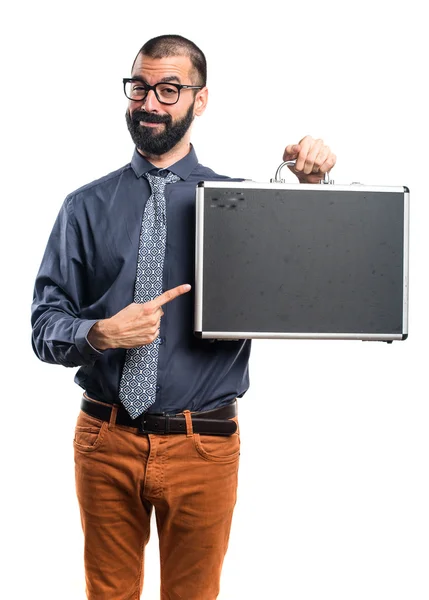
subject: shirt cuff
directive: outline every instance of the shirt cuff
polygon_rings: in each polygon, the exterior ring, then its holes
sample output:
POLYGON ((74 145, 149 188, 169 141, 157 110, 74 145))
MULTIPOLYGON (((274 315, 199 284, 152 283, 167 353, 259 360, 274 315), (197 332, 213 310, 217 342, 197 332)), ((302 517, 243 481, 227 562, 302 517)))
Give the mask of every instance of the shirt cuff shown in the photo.
POLYGON ((99 319, 95 320, 83 320, 80 324, 76 332, 75 337, 75 344, 79 352, 86 360, 93 361, 102 356, 103 352, 98 350, 91 345, 87 338, 89 332, 93 325, 99 321, 99 319))

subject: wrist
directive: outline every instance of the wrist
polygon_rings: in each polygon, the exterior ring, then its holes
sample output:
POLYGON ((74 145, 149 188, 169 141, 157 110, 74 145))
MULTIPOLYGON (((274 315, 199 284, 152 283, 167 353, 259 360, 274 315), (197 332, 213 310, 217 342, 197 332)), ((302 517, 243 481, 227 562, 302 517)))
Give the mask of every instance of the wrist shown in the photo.
POLYGON ((93 326, 88 333, 87 337, 88 341, 92 346, 98 350, 103 351, 115 347, 109 324, 110 319, 105 319, 96 322, 93 326))

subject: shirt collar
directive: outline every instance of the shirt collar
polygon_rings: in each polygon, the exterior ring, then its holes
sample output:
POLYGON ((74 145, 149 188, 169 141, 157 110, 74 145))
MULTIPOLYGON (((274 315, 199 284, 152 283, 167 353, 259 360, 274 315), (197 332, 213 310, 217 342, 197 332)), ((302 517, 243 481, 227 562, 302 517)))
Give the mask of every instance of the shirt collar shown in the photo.
MULTIPOLYGON (((198 161, 194 148, 191 143, 190 152, 184 157, 172 165, 168 167, 168 170, 177 175, 182 179, 186 180, 197 165, 198 161)), ((141 177, 146 173, 157 168, 145 158, 135 149, 131 162, 131 166, 137 177, 141 177)))

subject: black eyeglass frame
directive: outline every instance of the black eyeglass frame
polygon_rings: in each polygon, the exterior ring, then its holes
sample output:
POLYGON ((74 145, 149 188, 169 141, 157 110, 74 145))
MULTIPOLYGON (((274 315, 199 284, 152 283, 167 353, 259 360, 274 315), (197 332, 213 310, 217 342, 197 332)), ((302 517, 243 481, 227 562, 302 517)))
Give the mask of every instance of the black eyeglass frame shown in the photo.
POLYGON ((123 78, 123 82, 124 92, 125 96, 130 100, 135 102, 139 102, 145 99, 149 91, 153 90, 157 99, 161 104, 170 105, 170 106, 175 104, 179 101, 180 97, 180 93, 182 89, 202 89, 206 86, 195 86, 179 84, 171 82, 158 82, 152 86, 148 84, 141 79, 137 78, 123 78), (167 102, 160 100, 156 88, 156 86, 162 84, 167 84, 172 86, 176 88, 178 93, 177 101, 172 102, 167 102), (126 90, 126 85, 132 82, 138 82, 142 84, 145 88, 145 92, 142 98, 137 99, 131 98, 127 95, 126 90))

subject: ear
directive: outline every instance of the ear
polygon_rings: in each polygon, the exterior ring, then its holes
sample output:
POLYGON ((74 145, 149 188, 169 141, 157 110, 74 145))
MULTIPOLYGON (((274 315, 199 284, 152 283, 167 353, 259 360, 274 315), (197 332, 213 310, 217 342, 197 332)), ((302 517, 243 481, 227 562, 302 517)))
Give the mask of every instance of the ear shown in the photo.
POLYGON ((204 87, 203 89, 199 90, 195 97, 194 110, 194 116, 201 116, 204 112, 206 108, 208 100, 208 88, 204 87))

